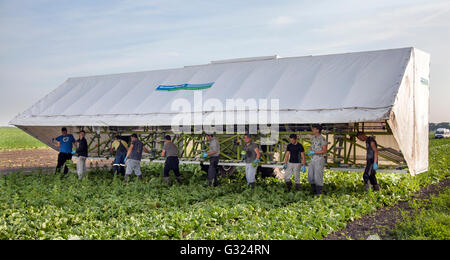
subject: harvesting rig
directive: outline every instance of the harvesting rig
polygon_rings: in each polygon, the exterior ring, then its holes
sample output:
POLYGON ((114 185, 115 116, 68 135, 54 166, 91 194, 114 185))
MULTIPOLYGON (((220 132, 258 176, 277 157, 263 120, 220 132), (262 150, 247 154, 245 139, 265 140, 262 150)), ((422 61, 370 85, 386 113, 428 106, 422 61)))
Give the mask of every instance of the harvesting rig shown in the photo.
POLYGON ((180 163, 200 164, 200 154, 207 149, 204 132, 215 132, 221 146, 219 167, 225 172, 244 165, 241 154, 243 133, 252 133, 262 152, 261 167, 270 170, 281 167, 290 134, 297 134, 301 143, 308 149, 312 124, 322 124, 322 133, 328 142, 327 166, 332 169, 346 171, 362 171, 361 167, 365 162, 365 145, 355 137, 358 131, 375 136, 378 144, 380 171, 396 172, 407 171, 415 175, 428 170, 429 67, 430 59, 429 54, 414 48, 396 49, 327 55, 283 58, 272 56, 216 61, 208 64, 171 69, 131 73, 71 78, 31 107, 14 118, 11 123, 55 149, 50 139, 60 134, 61 127, 67 127, 71 134, 85 129, 89 147, 89 156, 96 158, 110 158, 110 145, 116 134, 127 140, 135 132, 151 152, 145 155, 145 161, 164 162, 159 157, 165 135, 170 134, 179 149, 180 163))

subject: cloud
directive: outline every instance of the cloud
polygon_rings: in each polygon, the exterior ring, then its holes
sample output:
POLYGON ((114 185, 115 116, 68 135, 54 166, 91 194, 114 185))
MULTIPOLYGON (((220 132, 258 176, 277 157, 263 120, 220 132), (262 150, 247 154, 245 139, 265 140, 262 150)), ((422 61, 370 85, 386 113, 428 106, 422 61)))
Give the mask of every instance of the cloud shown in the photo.
POLYGON ((359 38, 364 38, 364 41, 375 41, 388 39, 394 37, 398 37, 403 35, 409 31, 420 28, 425 28, 432 29, 432 27, 441 26, 445 24, 448 26, 450 22, 448 19, 437 19, 444 15, 449 14, 450 10, 450 2, 436 3, 403 7, 398 7, 393 10, 383 11, 376 12, 370 16, 357 16, 348 18, 341 22, 328 24, 322 27, 313 30, 315 33, 332 36, 338 35, 347 38, 350 36, 350 42, 354 42, 353 34, 359 38))
POLYGON ((269 25, 276 26, 280 26, 292 24, 296 22, 294 18, 289 16, 280 16, 276 18, 269 21, 269 25))

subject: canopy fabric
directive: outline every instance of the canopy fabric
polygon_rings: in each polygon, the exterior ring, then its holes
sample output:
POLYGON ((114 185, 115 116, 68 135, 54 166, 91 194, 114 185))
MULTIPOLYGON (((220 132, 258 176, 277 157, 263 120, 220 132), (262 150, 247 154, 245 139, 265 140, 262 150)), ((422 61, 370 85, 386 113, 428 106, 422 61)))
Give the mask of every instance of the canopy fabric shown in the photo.
MULTIPOLYGON (((410 60, 412 48, 397 49, 332 55, 298 57, 224 63, 218 63, 174 69, 74 78, 69 79, 58 88, 29 109, 11 121, 12 125, 89 125, 98 126, 171 125, 173 118, 180 111, 173 111, 171 107, 177 99, 182 98, 194 103, 193 91, 182 90, 174 91, 158 91, 158 87, 165 86, 195 85, 213 83, 211 87, 202 90, 203 100, 217 99, 225 106, 227 99, 279 99, 279 116, 278 123, 339 123, 373 121, 388 119, 407 65, 410 60)), ((207 116, 209 111, 202 108, 203 115, 207 116)), ((224 120, 226 124, 230 121, 224 120)))

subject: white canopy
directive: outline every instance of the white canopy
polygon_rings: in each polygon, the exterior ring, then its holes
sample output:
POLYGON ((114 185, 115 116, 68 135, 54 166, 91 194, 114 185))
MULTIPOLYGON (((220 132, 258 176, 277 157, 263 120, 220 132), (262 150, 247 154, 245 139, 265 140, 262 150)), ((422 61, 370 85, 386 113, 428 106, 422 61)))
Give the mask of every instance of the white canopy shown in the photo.
MULTIPOLYGON (((274 56, 220 61, 215 61, 210 64, 173 69, 75 78, 70 78, 59 87, 30 108, 13 119, 9 124, 22 126, 170 126, 180 111, 174 108, 183 100, 189 101, 193 108, 186 112, 190 116, 200 116, 200 121, 193 120, 192 124, 201 123, 205 117, 213 117, 236 112, 228 109, 225 105, 229 99, 256 100, 269 99, 267 111, 272 113, 271 99, 279 101, 278 117, 274 117, 269 114, 269 123, 292 124, 315 123, 341 123, 379 121, 388 120, 411 171, 415 173, 426 170, 428 166, 429 55, 414 48, 395 49, 330 55, 282 58, 274 56), (203 106, 195 107, 195 93, 201 93, 202 101, 213 100, 223 104, 222 108, 203 106), (166 91, 165 86, 169 88, 181 88, 175 91, 166 91), (205 89, 193 91, 188 89, 198 87, 205 89)), ((236 124, 226 118, 221 124, 236 124)), ((243 110, 236 114, 252 112, 253 108, 243 110)), ((245 115, 246 124, 252 123, 245 115)))

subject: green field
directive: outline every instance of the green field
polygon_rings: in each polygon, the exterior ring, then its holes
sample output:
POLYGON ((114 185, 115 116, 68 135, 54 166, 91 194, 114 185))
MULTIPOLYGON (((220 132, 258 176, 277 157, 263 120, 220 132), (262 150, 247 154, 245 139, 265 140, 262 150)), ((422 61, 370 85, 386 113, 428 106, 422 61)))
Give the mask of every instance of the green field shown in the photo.
POLYGON ((410 203, 411 207, 419 211, 416 215, 406 217, 393 231, 393 238, 400 240, 448 240, 450 237, 450 189, 448 186, 442 193, 437 196, 433 196, 429 199, 424 201, 418 201, 412 200, 410 203))
POLYGON ((35 138, 29 135, 20 129, 13 127, 0 127, 0 151, 3 150, 27 149, 44 148, 49 147, 35 138))
MULTIPOLYGON (((190 165, 181 166, 185 183, 168 187, 162 181, 162 164, 150 164, 143 167, 144 181, 133 180, 125 185, 121 178, 115 178, 106 171, 100 170, 90 172, 88 178, 78 182, 75 173, 66 178, 37 172, 29 175, 16 174, 0 177, 0 239, 321 239, 326 235, 345 227, 347 222, 351 221, 385 206, 392 205, 401 200, 406 200, 419 188, 449 177, 449 157, 450 140, 430 140, 430 170, 414 178, 406 174, 395 174, 379 173, 379 180, 382 190, 378 192, 365 193, 362 181, 362 173, 335 172, 327 170, 325 174, 325 194, 314 199, 310 194, 305 174, 302 175, 302 191, 285 192, 284 183, 275 178, 257 179, 257 186, 254 190, 247 188, 243 171, 232 177, 220 178, 221 185, 215 188, 207 187, 205 173, 201 172, 198 166, 190 165)), ((450 239, 447 232, 442 238, 450 239)), ((449 229, 447 220, 445 228, 449 229)))

